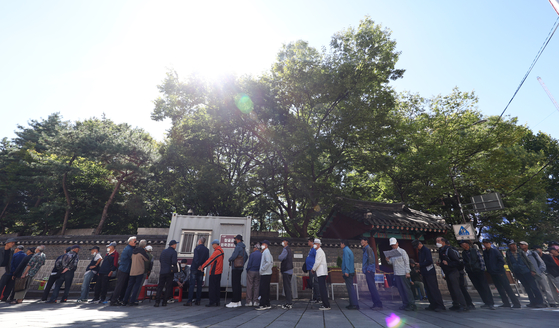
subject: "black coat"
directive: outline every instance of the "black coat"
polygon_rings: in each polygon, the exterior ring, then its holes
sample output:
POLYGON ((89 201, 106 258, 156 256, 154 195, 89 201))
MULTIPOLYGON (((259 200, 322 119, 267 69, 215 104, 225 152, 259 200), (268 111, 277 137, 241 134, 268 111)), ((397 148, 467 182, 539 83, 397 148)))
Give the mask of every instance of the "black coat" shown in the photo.
POLYGON ((436 270, 434 267, 432 256, 430 249, 425 246, 423 246, 419 251, 419 262, 421 275, 425 276, 436 275, 436 270), (428 271, 427 268, 431 268, 428 271))
POLYGON ((505 268, 504 270, 505 261, 503 257, 497 249, 491 248, 489 249, 485 249, 483 253, 486 266, 487 272, 491 274, 505 274, 505 268))
POLYGON ((544 262, 546 266, 546 272, 554 277, 559 277, 559 267, 553 259, 551 254, 542 254, 541 258, 544 262))

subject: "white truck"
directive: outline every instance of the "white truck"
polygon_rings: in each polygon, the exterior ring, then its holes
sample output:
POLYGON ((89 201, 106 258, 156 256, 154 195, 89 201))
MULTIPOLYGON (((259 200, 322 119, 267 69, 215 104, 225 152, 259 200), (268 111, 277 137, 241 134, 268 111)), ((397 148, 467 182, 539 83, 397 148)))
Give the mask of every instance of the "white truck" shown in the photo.
MULTIPOLYGON (((220 245, 224 252, 224 258, 223 273, 221 279, 221 287, 227 287, 229 291, 231 287, 231 280, 227 275, 229 271, 229 266, 228 259, 232 254, 235 247, 233 238, 239 234, 243 237, 244 244, 245 242, 247 254, 250 254, 250 249, 251 217, 196 216, 194 215, 181 215, 174 213, 172 217, 171 223, 167 240, 167 245, 172 240, 178 241, 177 251, 179 261, 186 258, 190 266, 193 258, 193 252, 200 237, 206 237, 206 247, 208 247, 211 256, 213 249, 211 246, 212 241, 216 239, 220 241, 220 245)), ((241 281, 243 286, 246 286, 246 267, 242 275, 241 281)), ((208 273, 206 267, 204 279, 204 286, 208 286, 208 273)))

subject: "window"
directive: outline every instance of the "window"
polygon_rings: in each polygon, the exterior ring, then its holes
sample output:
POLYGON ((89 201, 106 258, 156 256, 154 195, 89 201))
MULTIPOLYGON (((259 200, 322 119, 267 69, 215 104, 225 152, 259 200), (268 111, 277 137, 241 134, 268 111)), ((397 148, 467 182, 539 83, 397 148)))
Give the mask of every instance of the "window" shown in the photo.
POLYGON ((193 251, 197 245, 199 239, 203 236, 206 240, 205 245, 207 248, 210 242, 209 240, 211 235, 211 231, 198 231, 186 230, 182 232, 180 244, 180 253, 193 253, 193 251))

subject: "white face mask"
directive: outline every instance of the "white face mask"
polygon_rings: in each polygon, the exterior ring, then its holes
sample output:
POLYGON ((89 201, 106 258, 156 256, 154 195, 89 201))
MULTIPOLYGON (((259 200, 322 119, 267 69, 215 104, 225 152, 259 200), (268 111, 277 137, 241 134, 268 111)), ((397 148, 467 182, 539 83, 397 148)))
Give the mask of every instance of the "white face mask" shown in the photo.
POLYGON ((285 247, 286 245, 286 243, 284 242, 282 242, 282 246, 285 247))
POLYGON ((436 243, 436 247, 440 248, 444 246, 443 245, 439 243, 436 243))
POLYGON ((107 252, 110 253, 110 248, 107 248, 107 252))
POLYGON ((319 247, 317 245, 313 245, 313 248, 316 249, 319 247))
POLYGON ((91 254, 94 256, 98 253, 96 251, 91 254))
POLYGON ((266 246, 265 245, 261 245, 261 249, 264 250, 266 249, 266 246))

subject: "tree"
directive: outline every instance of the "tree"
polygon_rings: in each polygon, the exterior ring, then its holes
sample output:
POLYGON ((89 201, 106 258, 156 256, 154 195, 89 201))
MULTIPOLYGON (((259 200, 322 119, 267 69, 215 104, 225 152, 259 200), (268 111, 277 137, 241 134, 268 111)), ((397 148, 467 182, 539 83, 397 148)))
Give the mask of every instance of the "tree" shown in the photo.
MULTIPOLYGON (((356 29, 347 29, 335 35, 332 39, 329 50, 318 51, 302 40, 283 46, 271 71, 258 78, 246 77, 216 85, 206 84, 194 75, 179 83, 174 73, 169 73, 160 90, 163 96, 156 100, 152 117, 156 119, 171 118, 173 122, 170 139, 193 149, 201 147, 208 153, 202 156, 208 159, 206 169, 217 163, 220 173, 232 178, 233 196, 248 192, 252 196, 239 203, 249 204, 249 211, 262 208, 263 203, 273 205, 266 212, 257 215, 272 215, 281 220, 283 228, 290 236, 306 236, 310 225, 320 212, 321 205, 326 206, 333 195, 339 192, 339 185, 344 174, 364 151, 370 154, 380 154, 383 141, 391 132, 391 111, 394 105, 393 92, 387 83, 402 76, 403 71, 394 68, 398 57, 389 31, 383 30, 367 17, 356 29), (199 132, 191 128, 191 123, 206 122, 199 132), (188 130, 178 136, 178 132, 186 125, 188 130)), ((219 176, 217 172, 207 171, 213 177, 219 176)))

